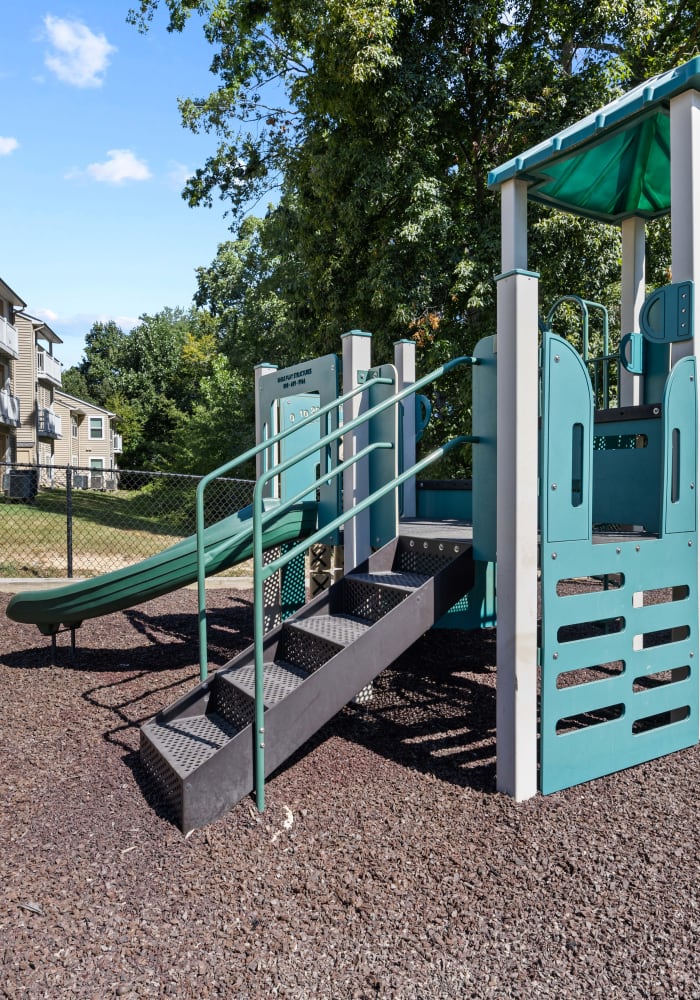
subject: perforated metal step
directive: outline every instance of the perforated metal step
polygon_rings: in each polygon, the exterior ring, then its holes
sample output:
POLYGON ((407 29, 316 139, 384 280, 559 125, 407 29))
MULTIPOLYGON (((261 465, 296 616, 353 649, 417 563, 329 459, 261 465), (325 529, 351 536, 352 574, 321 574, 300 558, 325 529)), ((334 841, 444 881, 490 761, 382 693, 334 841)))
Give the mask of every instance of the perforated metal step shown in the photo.
POLYGON ((343 583, 343 609, 354 616, 374 622, 378 621, 427 581, 430 577, 417 573, 386 570, 379 572, 370 573, 354 572, 345 577, 343 583))
POLYGON ((416 589, 425 583, 429 578, 428 574, 390 570, 382 572, 368 573, 359 573, 353 572, 346 577, 346 581, 357 581, 370 584, 403 588, 416 589))
POLYGON ((229 721, 215 713, 210 714, 185 717, 166 722, 160 722, 156 719, 145 724, 142 728, 151 745, 180 778, 185 778, 223 747, 239 730, 229 721))
POLYGON ((316 670, 343 649, 350 645, 370 628, 372 623, 348 614, 333 614, 306 618, 289 622, 285 628, 283 638, 283 659, 311 673, 316 670))
MULTIPOLYGON (((297 688, 308 676, 308 672, 293 664, 281 660, 264 663, 263 701, 266 707, 276 704, 297 688)), ((232 684, 239 690, 252 699, 255 694, 255 665, 251 662, 238 667, 221 677, 221 682, 232 684)))

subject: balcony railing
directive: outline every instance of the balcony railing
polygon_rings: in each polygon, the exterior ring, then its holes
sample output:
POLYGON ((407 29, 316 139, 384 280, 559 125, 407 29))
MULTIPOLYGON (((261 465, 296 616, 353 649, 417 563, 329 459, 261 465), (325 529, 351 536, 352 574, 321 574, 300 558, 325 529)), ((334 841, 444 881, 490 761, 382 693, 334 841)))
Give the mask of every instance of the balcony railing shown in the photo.
POLYGON ((62 437, 62 422, 61 417, 57 415, 52 411, 48 409, 39 409, 37 420, 37 429, 39 436, 57 438, 62 437))
POLYGON ((4 317, 0 317, 0 352, 10 356, 16 360, 19 356, 19 344, 17 331, 4 317))
POLYGON ((37 370, 39 379, 48 381, 58 386, 61 386, 62 374, 61 376, 62 366, 53 356, 42 350, 37 350, 37 370))
POLYGON ((20 399, 6 390, 0 389, 0 424, 2 424, 16 427, 20 425, 20 399))
POLYGON ((115 432, 113 435, 113 453, 121 453, 123 450, 123 439, 122 435, 115 432))

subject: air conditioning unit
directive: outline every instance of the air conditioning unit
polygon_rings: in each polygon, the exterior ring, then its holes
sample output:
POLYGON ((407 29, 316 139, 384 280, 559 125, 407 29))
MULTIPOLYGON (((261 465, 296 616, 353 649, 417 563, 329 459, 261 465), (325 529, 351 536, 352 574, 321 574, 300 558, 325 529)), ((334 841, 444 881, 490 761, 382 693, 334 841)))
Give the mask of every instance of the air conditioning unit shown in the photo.
POLYGON ((12 469, 8 475, 9 479, 9 485, 7 491, 8 496, 12 499, 33 500, 38 491, 38 470, 34 469, 12 469))
POLYGON ((86 474, 79 474, 77 473, 73 475, 72 482, 74 488, 79 489, 87 489, 89 484, 89 476, 86 474))
POLYGON ((11 473, 7 472, 2 474, 2 491, 7 494, 10 488, 10 474, 11 473))
POLYGON ((101 474, 91 474, 90 481, 90 487, 95 490, 104 490, 104 476, 101 474))
POLYGON ((105 490, 110 491, 117 491, 117 482, 116 478, 106 478, 104 486, 105 490))

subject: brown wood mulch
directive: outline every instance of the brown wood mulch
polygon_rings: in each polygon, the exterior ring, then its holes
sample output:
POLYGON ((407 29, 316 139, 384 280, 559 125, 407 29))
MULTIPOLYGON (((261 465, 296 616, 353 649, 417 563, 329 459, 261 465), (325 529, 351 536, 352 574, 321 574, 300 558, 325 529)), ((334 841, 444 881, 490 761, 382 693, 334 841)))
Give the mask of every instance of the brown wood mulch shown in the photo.
MULTIPOLYGON (((50 645, 34 628, 15 625, 3 616, 7 596, 0 597, 0 996, 10 998, 295 998, 431 1000, 435 998, 697 998, 700 942, 699 828, 697 799, 700 782, 700 746, 562 793, 518 804, 495 792, 495 634, 430 633, 381 676, 371 705, 345 709, 268 784, 267 810, 261 817, 246 799, 216 824, 184 838, 148 793, 137 753, 139 725, 194 684, 198 675, 194 592, 183 591, 88 624, 78 631, 78 654, 71 662, 67 635, 59 636, 59 666, 50 666, 50 645)), ((250 592, 219 590, 209 595, 213 661, 222 664, 251 640, 250 592)))

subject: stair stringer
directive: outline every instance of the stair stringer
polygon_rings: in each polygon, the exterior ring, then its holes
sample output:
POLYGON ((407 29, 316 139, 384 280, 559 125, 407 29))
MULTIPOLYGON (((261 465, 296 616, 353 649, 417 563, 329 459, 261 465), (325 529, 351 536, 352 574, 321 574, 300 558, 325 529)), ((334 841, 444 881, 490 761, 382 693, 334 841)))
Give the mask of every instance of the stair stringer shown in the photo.
MULTIPOLYGON (((265 773, 268 777, 395 659, 435 624, 473 585, 474 567, 470 543, 460 543, 460 553, 376 622, 370 624, 366 632, 315 670, 292 692, 265 711, 265 773)), ((254 754, 255 736, 252 725, 247 725, 183 781, 179 819, 183 833, 215 821, 254 788, 254 754)), ((157 717, 156 722, 177 727, 177 720, 206 713, 213 686, 238 668, 252 662, 253 650, 251 646, 157 717)), ((351 573, 309 603, 295 615, 266 636, 264 646, 266 663, 274 659, 286 628, 305 619, 336 613, 342 609, 342 589, 351 573)), ((391 568, 400 539, 394 539, 353 571, 357 573, 377 573, 391 568)))

